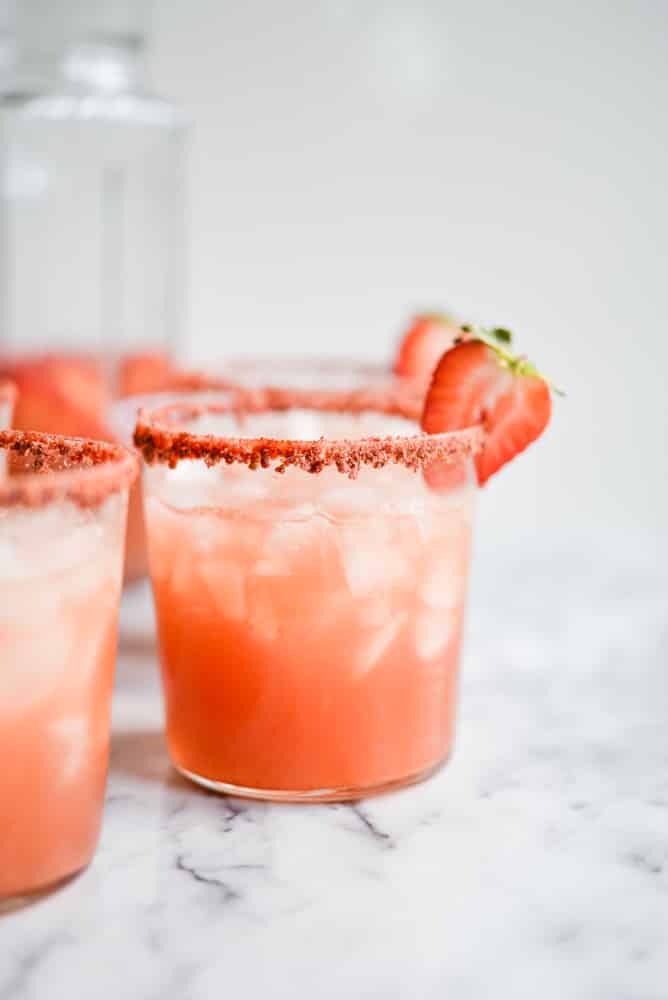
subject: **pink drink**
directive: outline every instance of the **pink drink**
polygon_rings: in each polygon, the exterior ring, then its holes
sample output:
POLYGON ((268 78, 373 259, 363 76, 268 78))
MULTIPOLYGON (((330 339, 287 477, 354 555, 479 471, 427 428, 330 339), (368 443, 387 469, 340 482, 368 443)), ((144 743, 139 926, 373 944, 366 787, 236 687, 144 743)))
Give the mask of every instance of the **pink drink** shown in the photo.
POLYGON ((0 778, 0 898, 44 889, 85 866, 92 857, 98 837, 105 787, 109 745, 111 695, 116 646, 127 492, 135 468, 131 456, 112 446, 86 444, 40 435, 0 434, 2 451, 30 443, 29 459, 39 468, 53 468, 66 459, 69 471, 9 476, 0 487, 0 756, 5 763, 0 778))
MULTIPOLYGON (((390 465, 373 467, 383 449, 377 439, 369 444, 370 465, 363 464, 355 480, 338 471, 335 457, 315 475, 292 465, 282 475, 270 468, 250 469, 241 464, 206 466, 201 462, 183 461, 172 471, 162 464, 148 470, 145 483, 150 562, 157 611, 170 752, 177 767, 187 776, 224 791, 269 798, 349 799, 423 778, 447 757, 452 741, 458 666, 469 559, 473 489, 466 471, 473 441, 449 434, 451 486, 435 493, 411 464, 409 438, 392 437, 390 465)), ((213 432, 224 447, 224 435, 271 436, 282 453, 295 448, 295 432, 325 447, 338 439, 343 462, 357 443, 339 439, 384 434, 420 436, 410 421, 380 414, 270 413, 248 416, 239 428, 230 416, 205 415, 188 425, 188 430, 213 432)), ((237 447, 230 436, 227 459, 237 447)))

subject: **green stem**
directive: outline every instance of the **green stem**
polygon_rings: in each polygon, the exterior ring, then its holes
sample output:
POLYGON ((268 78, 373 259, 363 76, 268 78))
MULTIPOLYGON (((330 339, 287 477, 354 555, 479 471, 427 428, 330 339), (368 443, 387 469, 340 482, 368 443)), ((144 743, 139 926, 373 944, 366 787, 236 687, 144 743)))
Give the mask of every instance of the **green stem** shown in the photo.
POLYGON ((502 345, 495 333, 495 328, 488 328, 473 326, 461 328, 471 333, 474 338, 480 340, 492 349, 503 364, 513 375, 537 377, 543 380, 553 392, 562 397, 566 395, 555 383, 546 377, 536 368, 534 364, 524 357, 513 354, 502 345))

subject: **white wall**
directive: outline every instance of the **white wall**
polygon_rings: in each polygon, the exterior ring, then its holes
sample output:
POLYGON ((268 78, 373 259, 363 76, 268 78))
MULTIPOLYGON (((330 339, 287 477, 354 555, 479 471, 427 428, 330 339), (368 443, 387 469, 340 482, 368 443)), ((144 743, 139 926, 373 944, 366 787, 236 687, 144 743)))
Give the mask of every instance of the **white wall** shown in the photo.
POLYGON ((628 529, 661 530, 668 504, 666 373, 668 369, 668 140, 668 3, 654 0, 504 4, 467 0, 280 0, 156 0, 153 66, 157 88, 180 100, 194 121, 190 168, 190 354, 276 352, 386 356, 405 316, 415 307, 448 305, 465 317, 512 326, 523 349, 570 392, 567 401, 557 401, 552 428, 543 442, 490 484, 483 501, 483 526, 489 538, 526 531, 581 531, 606 522, 628 529))

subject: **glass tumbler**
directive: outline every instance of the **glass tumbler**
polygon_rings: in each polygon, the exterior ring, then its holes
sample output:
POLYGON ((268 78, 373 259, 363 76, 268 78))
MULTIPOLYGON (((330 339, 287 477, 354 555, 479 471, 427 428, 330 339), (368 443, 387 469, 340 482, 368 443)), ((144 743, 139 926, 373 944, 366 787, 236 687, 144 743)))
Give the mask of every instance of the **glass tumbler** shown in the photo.
POLYGON ((22 0, 4 5, 0 82, 0 371, 17 382, 20 394, 14 422, 18 428, 105 439, 104 417, 108 399, 158 387, 167 375, 182 333, 184 266, 184 178, 187 125, 177 106, 153 92, 149 70, 151 0, 114 3, 104 0, 22 0))
POLYGON ((217 402, 183 403, 140 414, 134 438, 144 457, 145 513, 167 715, 167 739, 173 763, 186 777, 219 792, 266 799, 322 801, 352 799, 424 779, 447 758, 452 744, 456 685, 468 573, 474 484, 471 457, 481 441, 478 428, 433 437, 420 432, 414 405, 390 395, 267 390, 217 402))
POLYGON ((0 775, 0 899, 24 895, 50 887, 87 865, 95 851, 101 819, 109 750, 111 693, 115 659, 127 496, 138 466, 134 456, 118 446, 36 433, 0 431, 0 449, 7 457, 8 473, 0 482, 0 755, 4 763, 0 775))

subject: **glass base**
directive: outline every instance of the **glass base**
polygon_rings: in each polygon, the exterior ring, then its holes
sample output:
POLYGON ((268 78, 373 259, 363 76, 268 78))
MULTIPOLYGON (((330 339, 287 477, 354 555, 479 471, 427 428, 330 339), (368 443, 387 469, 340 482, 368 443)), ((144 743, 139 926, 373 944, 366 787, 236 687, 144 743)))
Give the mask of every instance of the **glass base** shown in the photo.
POLYGON ((8 896, 0 896, 0 917, 6 914, 12 913, 29 906, 60 890, 76 879, 88 866, 87 864, 74 871, 47 884, 30 890, 8 896))
POLYGON ((257 800, 288 803, 325 803, 345 801, 353 801, 379 795, 419 783, 433 776, 447 762, 449 754, 434 764, 406 776, 369 786, 358 786, 334 788, 326 788, 302 791, 264 789, 243 786, 212 780, 196 774, 178 765, 174 765, 180 774, 194 783, 210 791, 229 796, 257 800))

